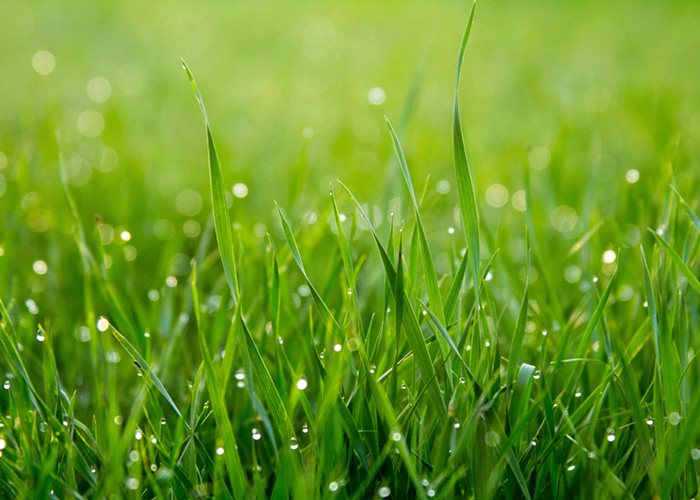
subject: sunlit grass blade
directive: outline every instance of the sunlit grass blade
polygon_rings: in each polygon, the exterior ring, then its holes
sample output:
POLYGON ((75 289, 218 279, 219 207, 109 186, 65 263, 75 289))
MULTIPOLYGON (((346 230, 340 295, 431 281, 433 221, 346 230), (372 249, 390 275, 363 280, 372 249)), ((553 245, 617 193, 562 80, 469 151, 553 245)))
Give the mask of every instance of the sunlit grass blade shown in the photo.
POLYGON ((700 293, 700 282, 688 266, 678 254, 656 231, 649 229, 657 242, 663 247, 685 277, 692 288, 696 290, 696 292, 700 293))
MULTIPOLYGON (((200 323, 197 323, 197 331, 199 344, 204 366, 205 379, 213 409, 216 422, 224 442, 224 455, 231 482, 235 500, 242 500, 247 498, 248 484, 244 472, 223 394, 220 389, 220 384, 217 379, 216 373, 207 343, 200 323)), ((196 268, 192 272, 191 288, 195 303, 197 303, 196 268)))
POLYGON ((226 202, 226 191, 222 171, 201 93, 191 72, 184 60, 181 60, 201 108, 203 115, 206 129, 209 164, 210 191, 213 209, 216 236, 221 259, 225 274, 233 299, 237 303, 240 295, 238 287, 232 230, 226 202))
MULTIPOLYGON (((433 380, 435 376, 435 369, 429 355, 424 338, 417 320, 415 312, 409 301, 408 297, 404 296, 404 304, 403 325, 412 351, 419 369, 428 387, 429 395, 435 409, 443 420, 446 416, 446 406, 437 380, 433 380)), ((342 182, 338 181, 350 199, 369 227, 382 261, 386 275, 393 293, 396 294, 396 271, 368 217, 352 193, 342 182)))
POLYGON ((461 260, 458 268, 456 272, 446 298, 444 307, 446 320, 449 322, 453 315, 458 302, 459 297, 466 272, 468 260, 468 252, 465 252, 461 260))
POLYGON ((306 281, 314 301, 324 321, 330 321, 339 332, 341 330, 335 318, 308 276, 305 268, 295 239, 288 222, 278 205, 276 205, 277 212, 288 244, 295 261, 306 281))
POLYGON ((136 364, 140 372, 145 376, 145 380, 147 380, 155 386, 174 410, 179 417, 183 417, 182 416, 178 407, 160 380, 151 368, 147 362, 141 355, 132 345, 113 325, 109 324, 109 329, 113 335, 133 360, 136 364))
POLYGON ((292 450, 298 450, 296 435, 293 428, 283 402, 268 370, 263 360, 259 350, 246 325, 241 317, 240 323, 244 336, 253 367, 255 379, 257 381, 261 391, 262 397, 269 409, 278 431, 280 433, 284 446, 288 443, 292 450))
POLYGON ((700 230, 700 220, 687 202, 681 195, 678 191, 674 186, 670 186, 671 188, 677 196, 680 204, 686 212, 690 218, 697 229, 700 230))
POLYGON ((510 386, 513 382, 517 368, 520 363, 520 354, 525 333, 525 329, 529 304, 528 299, 530 272, 531 256, 530 258, 529 238, 526 227, 527 256, 526 263, 526 279, 525 288, 511 344, 506 374, 506 383, 510 386))
POLYGON ((403 175, 413 206, 421 253, 423 268, 427 290, 431 308, 435 313, 442 324, 446 324, 443 304, 439 289, 437 276, 434 263, 421 217, 418 202, 416 198, 404 153, 397 135, 389 119, 385 117, 388 126, 403 175))
POLYGON ((463 136, 459 107, 459 86, 463 59, 472 26, 476 2, 474 2, 470 12, 459 52, 457 68, 453 116, 453 128, 454 158, 462 220, 465 227, 468 251, 472 265, 472 275, 475 282, 475 294, 477 305, 479 302, 479 291, 478 280, 480 275, 479 271, 480 255, 479 228, 479 220, 474 185, 463 136))

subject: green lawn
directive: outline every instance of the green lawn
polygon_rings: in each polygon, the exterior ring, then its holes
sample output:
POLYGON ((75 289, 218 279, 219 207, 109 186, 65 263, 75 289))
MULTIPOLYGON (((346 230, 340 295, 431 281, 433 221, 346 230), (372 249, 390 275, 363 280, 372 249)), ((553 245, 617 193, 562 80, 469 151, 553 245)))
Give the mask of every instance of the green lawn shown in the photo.
POLYGON ((208 2, 5 2, 0 5, 0 333, 0 497, 138 499, 489 498, 691 498, 696 494, 700 439, 699 333, 700 207, 700 4, 687 2, 482 2, 478 5, 463 62, 459 104, 465 149, 454 130, 455 76, 470 2, 208 2), (209 137, 181 57, 198 81, 211 129, 209 137))

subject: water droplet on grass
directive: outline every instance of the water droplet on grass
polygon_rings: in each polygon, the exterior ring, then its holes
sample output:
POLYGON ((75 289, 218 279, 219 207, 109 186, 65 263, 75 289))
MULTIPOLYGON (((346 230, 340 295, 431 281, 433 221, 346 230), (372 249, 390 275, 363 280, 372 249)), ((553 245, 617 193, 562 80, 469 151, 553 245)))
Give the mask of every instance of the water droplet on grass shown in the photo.
POLYGON ((673 412, 669 415, 668 419, 670 424, 676 426, 681 422, 681 415, 677 412, 673 412))
POLYGON ((614 429, 611 428, 607 430, 607 441, 610 442, 614 442, 616 438, 614 429))
POLYGON ((488 447, 495 447, 499 445, 500 443, 500 436, 494 431, 490 431, 486 433, 485 437, 485 441, 488 447))
POLYGON ((102 332, 106 331, 109 327, 109 322, 106 318, 102 317, 97 321, 97 329, 101 332, 102 332))

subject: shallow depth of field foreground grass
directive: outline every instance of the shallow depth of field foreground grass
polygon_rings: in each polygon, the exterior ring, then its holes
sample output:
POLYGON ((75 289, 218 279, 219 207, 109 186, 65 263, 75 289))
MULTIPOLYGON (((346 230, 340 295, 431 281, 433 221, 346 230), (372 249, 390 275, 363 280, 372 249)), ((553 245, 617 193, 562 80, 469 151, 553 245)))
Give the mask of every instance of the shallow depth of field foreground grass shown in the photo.
MULTIPOLYGON (((138 143, 130 140, 119 110, 85 111, 76 118, 81 138, 67 126, 59 100, 17 105, 0 138, 0 364, 4 377, 0 397, 0 498, 191 499, 363 499, 367 498, 522 499, 690 499, 697 493, 700 450, 699 321, 700 213, 700 109, 697 82, 680 78, 698 57, 677 49, 678 80, 670 83, 656 73, 650 91, 626 91, 627 72, 614 89, 597 83, 582 91, 562 76, 560 102, 572 115, 542 126, 551 130, 547 144, 505 145, 508 170, 470 154, 470 134, 499 137, 504 129, 543 142, 541 133, 517 126, 527 103, 487 113, 460 86, 460 76, 479 82, 479 68, 468 53, 487 27, 462 4, 464 35, 450 53, 452 111, 423 118, 421 58, 415 57, 417 76, 404 85, 406 100, 393 108, 375 140, 373 114, 357 121, 357 145, 342 132, 332 135, 336 122, 321 108, 302 133, 306 142, 285 143, 279 130, 266 142, 241 125, 259 151, 246 151, 246 171, 234 171, 227 160, 238 143, 219 157, 219 123, 229 118, 206 107, 218 81, 195 75, 202 62, 189 59, 176 85, 194 89, 186 108, 199 133, 185 138, 188 147, 203 154, 197 170, 181 165, 162 147, 169 169, 184 169, 191 178, 166 204, 168 179, 133 161, 142 147, 156 158, 160 141, 176 146, 178 124, 168 120, 147 126, 151 116, 145 110, 137 126, 148 129, 138 143), (411 139, 411 123, 444 117, 443 136, 411 139), (284 172, 271 170, 278 149, 295 152, 284 172), (346 156, 332 177, 314 178, 335 155, 346 156), (255 189, 281 202, 261 207, 255 189), (435 179, 417 158, 440 165, 435 179), (365 150, 376 140, 387 155, 365 150), (330 140, 321 150, 310 141, 330 140)), ((86 91, 95 104, 107 101, 113 88, 105 78, 91 79, 86 91)), ((35 52, 33 68, 43 78, 59 67, 49 52, 35 52)), ((325 24, 310 42, 311 59, 321 57, 330 28, 325 24)), ((361 90, 373 107, 385 102, 386 90, 376 86, 361 90)), ((484 85, 509 89, 513 81, 506 58, 502 75, 484 85)), ((677 45, 699 41, 670 32, 677 45)), ((679 3, 673 15, 698 11, 679 3)), ((276 131, 273 107, 268 128, 276 131)), ((536 15, 523 10, 523 24, 536 15)))

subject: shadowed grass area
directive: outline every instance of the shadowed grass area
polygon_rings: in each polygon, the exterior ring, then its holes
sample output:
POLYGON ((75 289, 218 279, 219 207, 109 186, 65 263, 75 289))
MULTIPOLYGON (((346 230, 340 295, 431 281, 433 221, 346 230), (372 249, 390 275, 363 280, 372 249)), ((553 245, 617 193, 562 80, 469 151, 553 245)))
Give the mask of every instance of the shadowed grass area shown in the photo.
POLYGON ((0 399, 0 498, 295 498, 527 498, 691 498, 696 494, 700 428, 698 323, 700 103, 694 71, 700 54, 699 7, 683 3, 483 3, 474 10, 462 3, 372 3, 368 4, 76 4, 4 4, 1 8, 13 22, 0 35, 1 61, 7 70, 0 87, 9 104, 0 118, 0 366, 5 375, 0 399), (178 64, 182 57, 205 127, 178 64))

